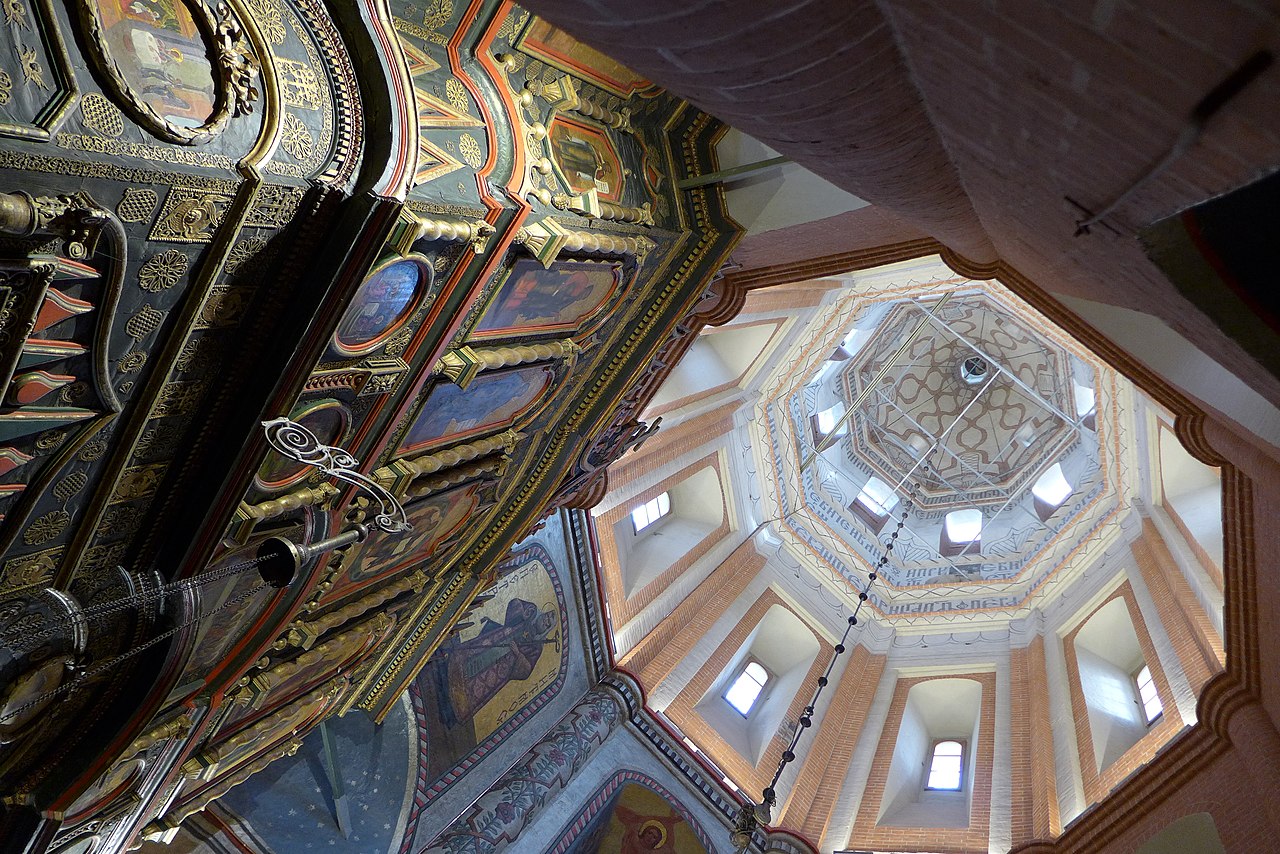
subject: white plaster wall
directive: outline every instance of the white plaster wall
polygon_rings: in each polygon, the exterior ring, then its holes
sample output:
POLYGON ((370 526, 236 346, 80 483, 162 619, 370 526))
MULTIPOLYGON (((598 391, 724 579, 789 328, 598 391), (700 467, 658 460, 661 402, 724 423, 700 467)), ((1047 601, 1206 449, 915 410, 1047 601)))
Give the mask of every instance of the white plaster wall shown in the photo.
POLYGON ((1088 709, 1089 724, 1098 771, 1102 771, 1123 754, 1146 734, 1147 728, 1141 718, 1130 676, 1128 672, 1082 646, 1076 646, 1076 655, 1082 690, 1088 709))
MULTIPOLYGON (((795 163, 786 163, 750 177, 735 180, 730 178, 725 184, 729 212, 751 235, 805 223, 864 207, 867 202, 843 190, 795 163)), ((757 162, 778 156, 773 149, 735 129, 730 129, 716 146, 717 158, 721 170, 757 162)))

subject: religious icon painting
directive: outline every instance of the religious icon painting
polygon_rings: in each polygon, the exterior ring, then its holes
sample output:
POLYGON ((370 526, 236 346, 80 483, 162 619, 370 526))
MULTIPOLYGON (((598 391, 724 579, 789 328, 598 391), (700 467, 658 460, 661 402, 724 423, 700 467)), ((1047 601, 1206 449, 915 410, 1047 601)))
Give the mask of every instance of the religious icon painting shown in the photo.
POLYGON ((584 322, 598 313, 620 289, 623 276, 623 264, 588 261, 559 261, 545 269, 535 258, 520 258, 511 267, 472 333, 472 337, 478 339, 508 336, 519 333, 577 332, 584 322))
MULTIPOLYGON (((351 412, 345 404, 331 398, 325 398, 300 403, 290 415, 290 419, 311 431, 323 445, 333 446, 339 444, 346 435, 351 422, 351 412)), ((269 492, 278 492, 299 482, 316 469, 309 465, 283 455, 273 450, 268 453, 255 478, 255 485, 269 492)))
POLYGON ((347 571, 345 583, 340 583, 330 594, 330 598, 347 594, 364 583, 393 572, 424 564, 441 551, 462 531, 469 519, 474 525, 480 522, 478 515, 485 504, 491 503, 492 481, 472 481, 412 503, 406 508, 412 531, 406 534, 390 534, 376 531, 371 535, 356 561, 347 571))
POLYGON ((548 850, 557 854, 689 854, 705 854, 712 849, 704 831, 695 823, 687 809, 681 805, 662 787, 633 771, 623 771, 589 800, 586 811, 573 822, 559 844, 548 850))
POLYGON ((463 389, 442 379, 428 392, 398 452, 400 456, 438 446, 462 441, 515 423, 542 400, 554 377, 554 368, 545 364, 536 364, 516 369, 480 373, 463 389))
POLYGON ((621 204, 624 184, 624 170, 616 150, 603 128, 566 118, 557 113, 548 130, 548 138, 552 159, 561 177, 574 193, 585 193, 595 189, 601 198, 621 204))
POLYGON ((217 97, 217 81, 209 57, 209 49, 190 8, 183 0, 98 0, 91 4, 95 9, 102 41, 111 61, 131 94, 163 120, 179 127, 192 129, 202 127, 213 114, 217 97))
POLYGON ((526 549, 500 565, 496 582, 483 594, 492 597, 470 613, 458 632, 450 636, 432 656, 417 678, 431 750, 428 757, 428 778, 435 781, 481 746, 498 739, 528 718, 528 711, 546 701, 563 681, 566 664, 564 645, 567 617, 561 586, 548 554, 540 548, 526 549))
POLYGON ((339 322, 332 341, 334 349, 344 356, 358 356, 372 352, 398 331, 421 304, 430 290, 433 279, 433 266, 424 256, 412 255, 385 263, 375 269, 358 289, 339 322))

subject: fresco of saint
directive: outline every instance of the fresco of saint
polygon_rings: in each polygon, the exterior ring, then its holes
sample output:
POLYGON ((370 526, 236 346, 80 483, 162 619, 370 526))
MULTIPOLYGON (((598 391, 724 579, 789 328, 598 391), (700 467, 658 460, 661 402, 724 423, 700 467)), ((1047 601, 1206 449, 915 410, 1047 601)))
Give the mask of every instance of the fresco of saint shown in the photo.
POLYGON ((482 618, 480 631, 469 640, 448 642, 435 657, 436 678, 439 682, 440 712, 448 726, 456 726, 460 721, 468 719, 510 683, 530 678, 547 644, 558 644, 559 639, 550 635, 557 622, 554 610, 540 610, 534 603, 517 598, 508 602, 504 622, 500 624, 486 616, 482 618))

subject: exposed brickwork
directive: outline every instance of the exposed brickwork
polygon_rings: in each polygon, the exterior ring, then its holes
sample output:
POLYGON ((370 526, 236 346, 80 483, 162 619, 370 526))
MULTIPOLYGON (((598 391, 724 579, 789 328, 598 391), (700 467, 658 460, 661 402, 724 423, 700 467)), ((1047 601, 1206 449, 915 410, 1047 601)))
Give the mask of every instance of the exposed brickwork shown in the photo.
POLYGON ((833 290, 842 287, 841 281, 830 279, 818 279, 752 290, 747 294, 743 309, 743 314, 767 314, 788 313, 798 310, 817 306, 825 296, 833 290))
POLYGON ((626 455, 609 469, 609 485, 611 490, 622 489, 632 482, 673 462, 682 456, 728 434, 733 428, 733 416, 740 404, 732 402, 685 421, 671 428, 662 427, 637 450, 626 455))
POLYGON ((880 207, 868 206, 853 211, 782 229, 744 236, 732 253, 732 261, 741 264, 740 272, 807 261, 822 256, 855 252, 926 237, 924 233, 880 207))
POLYGON ((1075 238, 1075 221, 1083 216, 1064 195, 1097 212, 1122 193, 1172 146, 1195 104, 1256 48, 1280 43, 1280 21, 1271 5, 1230 0, 1211 10, 1195 0, 1140 0, 1125 4, 1075 0, 992 0, 957 4, 948 0, 861 0, 842 3, 692 2, 685 0, 533 0, 528 5, 585 40, 835 183, 914 225, 976 261, 990 261, 987 236, 1000 258, 1056 291, 1155 314, 1273 402, 1280 402, 1280 383, 1180 295, 1143 253, 1133 230, 1245 183, 1280 160, 1280 75, 1264 74, 1215 116, 1196 145, 1160 176, 1130 196, 1107 221, 1119 234, 1099 228, 1075 238))
POLYGON ((686 467, 639 494, 628 504, 616 507, 597 518, 597 534, 606 598, 611 604, 613 621, 619 625, 625 624, 654 600, 664 587, 676 578, 731 531, 726 509, 722 504, 722 520, 720 525, 709 533, 661 574, 628 597, 623 580, 614 530, 615 525, 629 515, 632 509, 670 489, 706 468, 712 468, 723 485, 723 476, 718 455, 714 454, 686 467))
POLYGON ((1151 760, 1156 751, 1176 735, 1182 724, 1174 703, 1173 695, 1129 583, 1125 582, 1090 615, 1118 597, 1124 600, 1141 649, 1144 663, 1150 668, 1164 712, 1162 716, 1136 744, 1099 773, 1075 649, 1075 639, 1087 618, 1064 638, 1064 648, 1083 784, 1087 803, 1097 803, 1133 771, 1151 760))
POLYGON ((1056 771, 1049 701, 1044 639, 1038 635, 1028 647, 1010 651, 1011 724, 1010 735, 1012 798, 1011 810, 1012 840, 1015 845, 1035 839, 1047 839, 1062 832, 1057 798, 1056 771))
POLYGON ((816 732, 801 753, 803 764, 781 812, 783 826, 797 829, 809 839, 817 840, 822 838, 842 790, 851 760, 886 661, 885 655, 869 653, 864 646, 854 646, 831 701, 816 732))
POLYGON ((937 852, 941 854, 986 854, 988 847, 992 777, 994 763, 995 673, 976 673, 898 679, 858 813, 847 847, 859 849, 937 852), (978 742, 973 761, 975 765, 968 826, 964 828, 882 827, 877 822, 893 755, 911 686, 938 678, 963 678, 980 682, 982 689, 978 742))
POLYGON ((660 684, 691 651, 741 594, 764 566, 766 559, 756 551, 751 540, 746 540, 663 620, 620 660, 619 664, 635 674, 643 686, 650 689, 660 684))
MULTIPOLYGON (((732 747, 696 712, 694 708, 744 645, 750 634, 774 605, 781 605, 803 621, 805 617, 797 613, 771 590, 766 590, 668 707, 665 714, 739 785, 751 791, 761 791, 769 782, 787 745, 775 733, 758 764, 753 765, 732 747)), ((795 721, 811 698, 813 686, 828 664, 833 653, 832 645, 815 633, 819 651, 805 676, 788 709, 785 719, 795 721)))
POLYGON ((994 253, 923 106, 891 30, 876 3, 866 0, 848 0, 840 3, 688 2, 684 0, 648 0, 641 8, 626 0, 537 0, 528 6, 587 42, 722 119, 862 197, 891 211, 976 260, 992 260, 994 253), (644 38, 637 38, 637 19, 644 20, 644 38))
POLYGON ((1162 622, 1194 692, 1198 694, 1208 679, 1222 670, 1225 663, 1225 653, 1222 643, 1203 608, 1179 569, 1167 546, 1150 520, 1145 520, 1141 537, 1133 543, 1132 550, 1141 575, 1154 601, 1162 622))

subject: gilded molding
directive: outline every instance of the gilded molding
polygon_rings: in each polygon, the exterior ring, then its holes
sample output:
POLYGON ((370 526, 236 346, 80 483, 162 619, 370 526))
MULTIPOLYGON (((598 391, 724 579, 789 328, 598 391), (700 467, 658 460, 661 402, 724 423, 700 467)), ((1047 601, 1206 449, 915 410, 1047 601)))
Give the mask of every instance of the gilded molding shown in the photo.
MULTIPOLYGON (((295 734, 306 718, 322 710, 336 699, 346 685, 346 677, 338 676, 295 701, 265 716, 250 726, 207 748, 181 766, 182 775, 189 780, 211 780, 226 765, 240 759, 239 754, 259 743, 269 743, 282 733, 295 734)), ((193 811, 182 811, 174 823, 178 823, 193 811)))
POLYGON ((275 518, 305 507, 326 505, 339 494, 339 490, 331 483, 325 482, 312 487, 302 487, 279 497, 254 504, 250 504, 242 501, 236 511, 230 526, 230 535, 240 544, 245 543, 257 524, 263 521, 275 518))
POLYGON ((476 374, 489 370, 534 362, 550 360, 563 360, 569 368, 574 365, 583 348, 569 338, 552 342, 485 348, 474 348, 467 346, 448 351, 435 366, 434 372, 445 375, 456 384, 464 388, 476 374), (459 380, 458 376, 465 376, 465 382, 459 380), (474 367, 474 372, 465 373, 474 367))
POLYGON ((399 460, 375 470, 372 474, 373 479, 391 491, 406 490, 415 479, 442 471, 494 453, 510 456, 524 435, 513 430, 506 430, 498 434, 436 452, 399 460))
POLYGON ((191 815, 202 810, 229 790, 265 768, 278 759, 296 754, 302 745, 302 739, 294 737, 243 766, 237 772, 222 779, 201 793, 201 797, 148 823, 139 834, 146 841, 170 842, 176 834, 182 822, 191 815))
POLYGON ((408 208, 404 208, 388 239, 388 245, 401 255, 405 255, 412 251, 412 245, 421 240, 467 243, 474 254, 480 255, 487 251, 489 238, 495 233, 494 226, 482 219, 460 220, 420 215, 408 208))
POLYGON ((651 203, 646 202, 639 207, 624 206, 600 198, 597 190, 592 189, 579 196, 570 197, 552 198, 550 203, 557 208, 566 209, 585 217, 635 224, 650 227, 655 225, 651 203))
POLYGON ((194 722, 189 712, 185 712, 154 727, 141 735, 130 744, 120 756, 116 763, 129 759, 144 753, 157 744, 168 739, 187 735, 192 729, 194 722))
POLYGON ((545 267, 550 267, 562 252, 585 255, 618 255, 636 257, 642 264, 649 252, 657 245, 645 236, 618 236, 590 231, 566 229, 552 217, 547 217, 539 221, 523 227, 518 230, 513 243, 526 249, 545 267))
POLYGON ((288 646, 300 647, 305 650, 302 654, 282 662, 251 677, 243 677, 240 682, 253 695, 249 705, 256 707, 274 690, 311 666, 327 662, 336 667, 378 635, 386 632, 395 623, 387 614, 379 613, 371 619, 352 628, 317 646, 313 646, 315 640, 328 629, 342 624, 351 614, 334 619, 328 619, 332 614, 311 623, 293 624, 286 636, 288 646))
POLYGON ((598 121, 615 129, 628 133, 634 133, 631 123, 631 108, 624 107, 616 111, 609 108, 587 95, 579 93, 577 106, 573 108, 575 112, 598 121))
MULTIPOLYGON (((370 610, 386 603, 406 592, 420 593, 429 582, 429 578, 419 569, 338 609, 311 621, 295 621, 284 636, 273 644, 272 649, 279 651, 292 646, 309 650, 317 639, 329 631, 370 610)), ((385 614, 378 614, 374 621, 386 619, 384 624, 374 630, 380 632, 390 628, 391 623, 385 614)), ((325 644, 319 650, 329 645, 325 644)))
POLYGON ((438 474, 427 476, 411 483, 408 492, 408 498, 413 500, 442 491, 448 488, 485 475, 500 477, 505 474, 511 458, 505 454, 485 459, 480 461, 444 470, 438 474))

